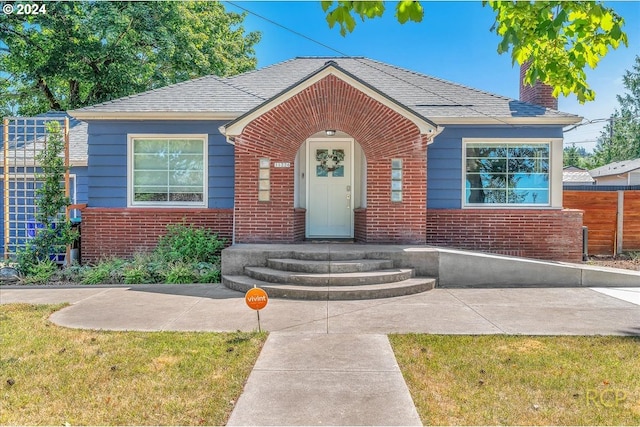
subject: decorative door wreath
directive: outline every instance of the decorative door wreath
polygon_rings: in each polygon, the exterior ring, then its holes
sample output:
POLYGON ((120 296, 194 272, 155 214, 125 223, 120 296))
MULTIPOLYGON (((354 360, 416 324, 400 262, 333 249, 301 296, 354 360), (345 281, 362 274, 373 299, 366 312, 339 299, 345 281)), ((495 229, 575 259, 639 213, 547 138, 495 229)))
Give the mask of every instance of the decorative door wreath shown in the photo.
POLYGON ((340 149, 336 150, 332 150, 330 155, 328 149, 318 149, 316 152, 316 160, 321 163, 317 166, 325 173, 334 171, 341 167, 341 163, 344 159, 345 155, 344 150, 340 149))

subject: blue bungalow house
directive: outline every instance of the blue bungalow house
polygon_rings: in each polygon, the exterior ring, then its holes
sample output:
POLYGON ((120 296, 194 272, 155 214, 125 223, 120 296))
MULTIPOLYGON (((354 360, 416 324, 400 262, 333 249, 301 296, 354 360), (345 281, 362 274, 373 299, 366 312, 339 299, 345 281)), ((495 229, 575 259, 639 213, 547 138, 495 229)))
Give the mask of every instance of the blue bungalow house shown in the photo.
POLYGON ((563 127, 580 121, 581 117, 557 111, 557 104, 545 86, 523 87, 518 101, 365 58, 357 57, 301 57, 229 78, 208 76, 69 112, 74 117, 88 124, 88 204, 82 215, 83 260, 91 261, 107 255, 125 256, 152 248, 168 223, 184 222, 208 227, 235 243, 292 243, 318 239, 344 239, 357 242, 434 245, 538 258, 581 261, 582 211, 562 209, 563 127))

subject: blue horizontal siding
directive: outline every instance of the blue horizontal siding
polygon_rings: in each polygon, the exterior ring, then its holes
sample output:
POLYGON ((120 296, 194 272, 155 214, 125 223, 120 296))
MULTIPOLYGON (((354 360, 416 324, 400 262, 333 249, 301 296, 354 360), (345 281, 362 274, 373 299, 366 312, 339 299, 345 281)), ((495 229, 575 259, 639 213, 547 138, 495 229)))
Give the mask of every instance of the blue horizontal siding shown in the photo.
POLYGON ((444 131, 437 136, 432 144, 428 146, 427 163, 427 208, 432 209, 460 209, 462 204, 462 194, 464 186, 462 164, 462 140, 466 138, 485 138, 489 139, 500 138, 563 138, 562 126, 492 126, 444 125, 444 131))
POLYGON ((127 138, 129 134, 208 134, 208 180, 209 190, 208 208, 232 208, 234 195, 234 147, 218 132, 218 127, 226 123, 221 121, 91 121, 88 128, 89 140, 89 165, 88 204, 93 207, 127 207, 127 138))
POLYGON ((70 169, 70 173, 75 174, 76 178, 75 188, 76 196, 75 203, 87 203, 88 199, 88 167, 74 167, 70 169))

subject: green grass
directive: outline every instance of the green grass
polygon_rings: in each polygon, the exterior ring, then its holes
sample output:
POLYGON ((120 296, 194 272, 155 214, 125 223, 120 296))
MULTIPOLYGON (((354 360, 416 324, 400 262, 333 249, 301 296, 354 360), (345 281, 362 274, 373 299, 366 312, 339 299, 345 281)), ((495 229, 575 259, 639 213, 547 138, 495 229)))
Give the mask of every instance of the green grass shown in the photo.
POLYGON ((47 320, 50 314, 64 306, 12 304, 0 306, 0 402, 0 424, 39 425, 224 425, 265 341, 267 335, 258 333, 112 332, 68 329, 56 326, 47 320))
POLYGON ((574 337, 468 336, 411 335, 390 335, 396 356, 424 425, 640 425, 640 337, 574 337))
MULTIPOLYGON (((258 333, 112 332, 60 328, 47 320, 50 314, 64 305, 0 304, 0 424, 5 425, 224 425, 264 343, 267 335, 258 333)), ((389 337, 423 423, 427 425, 640 425, 640 337, 445 336, 409 334, 389 337)))

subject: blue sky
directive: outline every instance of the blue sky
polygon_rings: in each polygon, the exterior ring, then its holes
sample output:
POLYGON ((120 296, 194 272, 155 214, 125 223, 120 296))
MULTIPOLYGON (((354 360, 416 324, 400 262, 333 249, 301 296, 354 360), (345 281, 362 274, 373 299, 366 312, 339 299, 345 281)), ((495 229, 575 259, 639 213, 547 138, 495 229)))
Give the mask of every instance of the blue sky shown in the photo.
MULTIPOLYGON (((489 30, 495 19, 490 7, 482 7, 481 1, 424 2, 425 17, 422 23, 398 24, 393 15, 394 2, 387 2, 388 12, 383 18, 358 23, 354 32, 342 38, 337 27, 329 30, 319 1, 238 1, 233 3, 317 41, 322 44, 316 43, 251 14, 245 20, 245 30, 262 32, 262 39, 256 48, 259 68, 300 56, 333 56, 343 54, 367 57, 440 78, 513 98, 518 98, 519 67, 512 67, 509 54, 497 55, 496 48, 500 39, 489 30)), ((573 96, 559 99, 559 110, 581 115, 587 119, 607 118, 618 104, 614 95, 623 93, 622 74, 633 66, 635 56, 640 54, 640 1, 605 2, 625 18, 629 45, 610 52, 600 63, 596 69, 587 71, 588 81, 596 93, 596 100, 581 106, 573 96)), ((574 143, 591 151, 603 125, 583 126, 565 134, 565 146, 574 143)), ((223 2, 228 11, 240 12, 239 8, 228 2, 223 2)))

